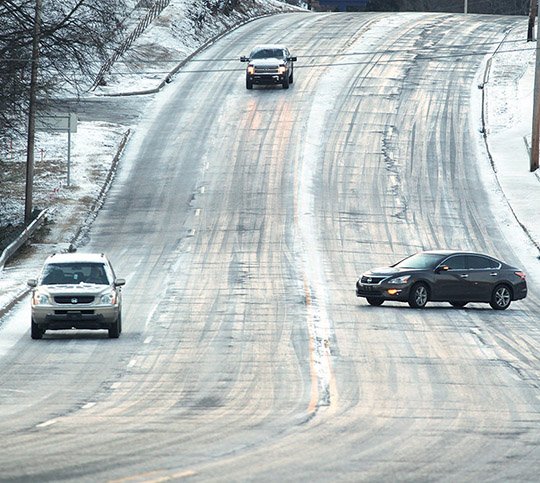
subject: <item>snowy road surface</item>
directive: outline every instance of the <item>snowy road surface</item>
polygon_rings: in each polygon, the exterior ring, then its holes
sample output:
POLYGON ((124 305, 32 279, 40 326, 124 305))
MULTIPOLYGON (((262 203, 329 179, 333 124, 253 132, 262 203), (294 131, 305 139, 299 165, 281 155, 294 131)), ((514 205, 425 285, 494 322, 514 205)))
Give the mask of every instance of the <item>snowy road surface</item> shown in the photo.
POLYGON ((525 268, 529 261, 520 250, 518 226, 501 228, 501 215, 491 201, 471 112, 471 86, 484 57, 467 54, 490 51, 521 18, 422 14, 294 14, 259 20, 228 35, 189 64, 160 96, 132 139, 109 197, 92 228, 88 250, 108 252, 120 276, 127 278, 122 337, 111 341, 105 332, 49 333, 39 342, 23 336, 28 330, 28 309, 19 305, 7 326, 10 339, 0 346, 0 403, 1 478, 16 481, 77 480, 81 481, 250 480, 356 481, 363 480, 534 481, 540 467, 540 365, 539 296, 532 276, 530 296, 502 313, 474 303, 459 311, 446 304, 432 304, 420 311, 401 305, 368 306, 354 296, 354 283, 360 270, 387 264, 420 249, 448 247, 484 251, 525 268), (232 61, 260 42, 285 42, 299 59, 292 89, 258 88, 247 92, 239 62, 232 61))

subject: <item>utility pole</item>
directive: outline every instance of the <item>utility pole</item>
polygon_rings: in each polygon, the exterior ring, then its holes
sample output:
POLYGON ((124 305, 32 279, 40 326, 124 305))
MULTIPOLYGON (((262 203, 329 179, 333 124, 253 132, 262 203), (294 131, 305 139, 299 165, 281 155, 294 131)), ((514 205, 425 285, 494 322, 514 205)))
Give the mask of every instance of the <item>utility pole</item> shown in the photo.
POLYGON ((464 13, 467 14, 468 12, 468 0, 464 0, 464 13))
POLYGON ((41 0, 35 0, 35 14, 33 34, 33 39, 30 90, 28 127, 27 150, 26 179, 25 202, 25 223, 27 224, 31 221, 32 215, 32 203, 34 164, 35 130, 36 106, 36 98, 40 41, 41 27, 41 0))
POLYGON ((537 1, 535 0, 530 0, 529 18, 528 27, 527 42, 535 41, 534 36, 534 31, 535 19, 537 15, 537 1))
MULTIPOLYGON (((535 72, 534 94, 533 109, 533 119, 532 126, 531 147, 530 172, 535 171, 539 166, 540 138, 540 62, 539 43, 538 39, 540 34, 540 22, 537 21, 536 59, 535 72)), ((539 0, 533 0, 536 2, 539 0)))

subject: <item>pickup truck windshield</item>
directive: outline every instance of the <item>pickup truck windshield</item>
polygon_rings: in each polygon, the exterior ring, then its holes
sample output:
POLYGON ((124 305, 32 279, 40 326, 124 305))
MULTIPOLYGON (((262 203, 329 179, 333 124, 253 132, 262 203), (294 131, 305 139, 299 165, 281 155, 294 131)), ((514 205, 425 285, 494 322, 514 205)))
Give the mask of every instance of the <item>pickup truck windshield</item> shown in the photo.
POLYGON ((253 59, 279 58, 285 58, 284 51, 281 49, 262 49, 254 52, 251 57, 253 59))

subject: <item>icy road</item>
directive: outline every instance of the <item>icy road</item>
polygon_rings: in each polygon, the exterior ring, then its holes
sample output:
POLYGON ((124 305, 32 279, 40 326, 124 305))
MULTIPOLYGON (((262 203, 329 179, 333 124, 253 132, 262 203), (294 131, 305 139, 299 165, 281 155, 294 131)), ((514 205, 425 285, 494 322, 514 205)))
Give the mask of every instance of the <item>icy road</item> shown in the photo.
POLYGON ((373 308, 355 297, 354 284, 360 271, 392 262, 421 249, 454 248, 483 251, 528 269, 519 247, 519 226, 506 226, 490 197, 478 131, 471 114, 473 83, 486 57, 523 18, 413 14, 293 14, 259 20, 231 33, 191 61, 155 99, 154 107, 134 134, 106 203, 93 226, 85 251, 106 251, 120 276, 127 278, 122 337, 109 341, 106 332, 48 333, 42 341, 30 340, 27 303, 15 309, 0 348, 0 479, 19 481, 173 481, 189 477, 195 481, 432 481, 537 481, 540 468, 540 302, 537 286, 530 280, 530 296, 502 313, 474 303, 459 311, 446 304, 432 304, 422 311, 391 304, 373 308), (256 43, 284 42, 298 58, 292 88, 257 88, 247 92, 240 58, 256 43))

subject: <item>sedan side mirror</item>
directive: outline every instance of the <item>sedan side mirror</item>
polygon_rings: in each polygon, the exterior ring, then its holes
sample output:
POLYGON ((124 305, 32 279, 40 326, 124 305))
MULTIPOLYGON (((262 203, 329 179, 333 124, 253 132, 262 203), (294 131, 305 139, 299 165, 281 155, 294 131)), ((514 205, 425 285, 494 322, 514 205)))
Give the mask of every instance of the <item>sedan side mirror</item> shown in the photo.
POLYGON ((37 280, 35 279, 31 279, 27 280, 27 285, 32 288, 35 288, 37 285, 37 280))
POLYGON ((435 269, 435 273, 439 273, 450 270, 449 269, 449 267, 445 265, 441 265, 443 266, 439 266, 435 269))
POLYGON ((249 62, 250 59, 248 57, 242 56, 240 58, 241 63, 242 62, 249 62))
POLYGON ((114 282, 114 286, 117 287, 124 286, 126 284, 126 280, 121 278, 116 278, 114 282))

